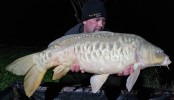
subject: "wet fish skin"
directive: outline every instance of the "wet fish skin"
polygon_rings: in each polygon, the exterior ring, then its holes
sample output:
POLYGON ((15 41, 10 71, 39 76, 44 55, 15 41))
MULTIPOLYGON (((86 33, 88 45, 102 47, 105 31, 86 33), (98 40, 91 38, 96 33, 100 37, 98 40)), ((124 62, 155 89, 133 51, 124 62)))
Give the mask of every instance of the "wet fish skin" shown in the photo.
POLYGON ((115 74, 119 72, 124 70, 128 66, 133 64, 134 68, 134 72, 128 77, 126 86, 130 92, 139 75, 141 69, 153 66, 168 66, 171 62, 168 56, 163 51, 163 50, 147 41, 138 35, 122 33, 116 33, 104 31, 99 31, 101 32, 97 32, 89 34, 76 34, 72 35, 64 36, 56 40, 49 44, 48 48, 45 50, 40 52, 27 55, 16 60, 6 67, 7 70, 17 75, 26 75, 24 81, 24 88, 27 96, 29 97, 33 94, 40 84, 47 70, 53 67, 55 67, 54 69, 53 80, 59 79, 67 73, 71 68, 75 64, 80 66, 80 69, 90 73, 94 73, 95 75, 91 77, 90 81, 92 89, 94 93, 98 91, 104 83, 110 74, 115 74))

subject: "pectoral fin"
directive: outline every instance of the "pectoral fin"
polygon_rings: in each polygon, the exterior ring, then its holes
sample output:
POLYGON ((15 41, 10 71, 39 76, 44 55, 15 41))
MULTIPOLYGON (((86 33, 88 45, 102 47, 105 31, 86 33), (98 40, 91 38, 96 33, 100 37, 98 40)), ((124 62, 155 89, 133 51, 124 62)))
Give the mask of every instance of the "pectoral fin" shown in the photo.
POLYGON ((137 80, 140 73, 140 68, 138 68, 135 70, 134 71, 128 78, 127 81, 126 86, 129 92, 130 92, 136 81, 137 80))
POLYGON ((95 93, 100 89, 106 80, 108 78, 109 74, 103 74, 101 75, 95 75, 90 78, 90 83, 92 88, 92 92, 95 93))

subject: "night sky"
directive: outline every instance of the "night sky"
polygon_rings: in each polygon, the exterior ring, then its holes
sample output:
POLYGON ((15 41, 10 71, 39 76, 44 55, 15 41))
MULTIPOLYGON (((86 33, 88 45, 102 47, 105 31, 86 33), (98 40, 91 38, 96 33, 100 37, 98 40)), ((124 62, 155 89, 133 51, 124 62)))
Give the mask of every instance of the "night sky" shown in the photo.
MULTIPOLYGON (((74 15, 74 10, 69 0, 59 0, 49 1, 44 0, 40 1, 12 1, 4 2, 2 8, 1 17, 2 23, 1 28, 0 44, 5 45, 15 45, 30 46, 45 47, 52 41, 64 35, 67 30, 73 26, 78 23, 74 15)), ((173 36, 174 30, 173 32, 174 16, 174 5, 173 0, 104 0, 106 7, 108 15, 106 26, 108 29, 115 32, 130 33, 139 35, 143 37, 154 44, 162 48, 171 58, 173 61, 174 53, 174 44, 173 46, 174 40, 173 36)))
MULTIPOLYGON (((47 45, 52 41, 57 38, 61 36, 69 29, 73 26, 78 23, 74 15, 74 10, 69 0, 46 1, 41 1, 8 1, 3 4, 3 10, 1 15, 3 19, 1 34, 1 43, 17 44, 28 45, 36 45, 38 44, 43 46, 47 45)), ((105 0, 105 3, 108 15, 106 26, 109 30, 117 32, 130 33, 137 34, 142 36, 150 41, 154 42, 154 43, 159 45, 165 42, 165 45, 170 44, 171 40, 169 39, 174 31, 173 30, 173 21, 174 16, 172 12, 174 12, 174 8, 172 0, 168 1, 156 0, 150 1, 152 0, 105 0)))

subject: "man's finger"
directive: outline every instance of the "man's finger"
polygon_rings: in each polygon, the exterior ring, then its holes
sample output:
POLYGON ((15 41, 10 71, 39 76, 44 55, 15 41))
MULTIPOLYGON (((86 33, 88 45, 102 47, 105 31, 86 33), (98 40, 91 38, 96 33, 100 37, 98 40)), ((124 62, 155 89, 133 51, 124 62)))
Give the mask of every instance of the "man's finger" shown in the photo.
POLYGON ((75 72, 79 72, 80 70, 79 64, 78 66, 76 63, 75 72))

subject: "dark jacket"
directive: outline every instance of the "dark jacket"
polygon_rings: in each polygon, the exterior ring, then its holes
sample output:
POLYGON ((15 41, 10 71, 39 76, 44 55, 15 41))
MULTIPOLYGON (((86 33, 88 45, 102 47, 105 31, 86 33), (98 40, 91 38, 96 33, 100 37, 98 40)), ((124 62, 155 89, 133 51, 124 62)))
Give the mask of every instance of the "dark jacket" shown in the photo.
POLYGON ((64 35, 78 34, 83 32, 83 27, 84 27, 82 22, 78 24, 73 27, 67 31, 64 35))

